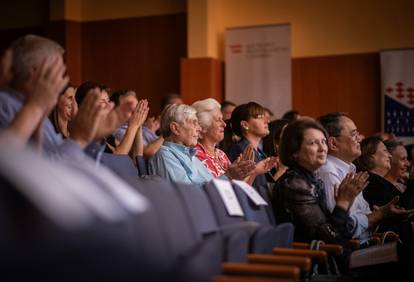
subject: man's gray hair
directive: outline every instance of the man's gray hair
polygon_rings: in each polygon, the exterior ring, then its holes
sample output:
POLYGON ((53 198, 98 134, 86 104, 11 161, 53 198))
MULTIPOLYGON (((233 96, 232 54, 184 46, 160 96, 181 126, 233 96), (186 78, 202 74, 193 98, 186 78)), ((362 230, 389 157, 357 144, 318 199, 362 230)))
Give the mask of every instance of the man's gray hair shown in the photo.
POLYGON ((169 125, 173 122, 175 122, 179 124, 183 124, 186 120, 191 119, 197 119, 196 110, 192 107, 188 105, 182 104, 170 104, 162 111, 161 116, 160 127, 160 131, 161 135, 165 138, 169 137, 172 133, 169 125))
POLYGON ((43 60, 52 54, 57 54, 61 55, 64 53, 64 49, 60 45, 54 41, 50 39, 39 36, 33 35, 27 35, 19 38, 11 44, 12 55, 13 57, 11 71, 12 69, 13 78, 11 84, 15 86, 25 82, 30 78, 30 72, 34 67, 39 68, 43 60))
POLYGON ((201 128, 206 129, 212 124, 213 119, 212 112, 216 109, 220 110, 221 109, 221 105, 215 99, 211 98, 207 98, 207 99, 197 101, 191 105, 197 111, 197 115, 198 121, 201 127, 201 128))

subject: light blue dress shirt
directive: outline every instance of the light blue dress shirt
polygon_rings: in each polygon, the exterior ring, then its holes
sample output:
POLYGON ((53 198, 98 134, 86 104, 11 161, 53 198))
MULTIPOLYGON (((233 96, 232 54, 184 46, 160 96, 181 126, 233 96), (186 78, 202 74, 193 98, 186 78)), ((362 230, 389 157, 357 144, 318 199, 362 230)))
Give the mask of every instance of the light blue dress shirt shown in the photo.
MULTIPOLYGON (((44 151, 49 157, 56 158, 65 158, 76 159, 80 161, 86 156, 77 143, 70 139, 64 140, 60 134, 56 133, 54 127, 49 119, 45 119, 43 123, 43 147, 44 151)), ((21 109, 23 105, 23 96, 15 90, 5 88, 0 90, 0 131, 6 129, 14 119, 16 115, 21 109)))
MULTIPOLYGON (((347 174, 351 172, 355 172, 355 165, 346 163, 343 161, 333 156, 328 155, 326 164, 325 164, 319 169, 318 174, 324 183, 328 210, 332 211, 336 205, 335 194, 335 186, 340 184, 347 174)), ((367 215, 371 213, 369 205, 363 197, 363 193, 359 193, 349 210, 349 214, 355 223, 355 230, 353 235, 355 239, 359 239, 363 244, 371 238, 371 234, 368 229, 368 220, 367 215)))
POLYGON ((149 164, 149 174, 153 175, 157 175, 169 181, 176 182, 194 184, 198 184, 200 185, 213 179, 212 175, 199 159, 195 155, 196 151, 195 148, 190 148, 180 144, 166 141, 161 147, 157 154, 150 159, 149 164))

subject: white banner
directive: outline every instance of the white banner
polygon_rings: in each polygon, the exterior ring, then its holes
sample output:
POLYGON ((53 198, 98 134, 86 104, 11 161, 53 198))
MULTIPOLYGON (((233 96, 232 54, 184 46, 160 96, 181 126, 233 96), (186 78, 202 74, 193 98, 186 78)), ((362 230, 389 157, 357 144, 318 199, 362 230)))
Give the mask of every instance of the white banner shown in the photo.
POLYGON ((292 109, 291 86, 291 61, 290 24, 239 28, 227 29, 225 33, 225 99, 233 102, 237 104, 242 104, 252 101, 256 102, 269 109, 275 114, 275 118, 279 118, 287 111, 292 109))
POLYGON ((414 143, 414 49, 407 49, 403 50, 393 50, 381 52, 381 71, 382 85, 381 89, 382 93, 382 119, 383 131, 394 134, 402 141, 407 144, 414 143))

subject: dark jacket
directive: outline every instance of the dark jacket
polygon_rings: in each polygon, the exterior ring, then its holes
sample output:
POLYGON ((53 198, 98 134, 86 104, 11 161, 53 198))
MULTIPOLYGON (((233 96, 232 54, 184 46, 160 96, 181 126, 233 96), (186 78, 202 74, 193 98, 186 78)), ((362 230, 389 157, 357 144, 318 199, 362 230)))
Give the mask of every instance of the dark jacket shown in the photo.
MULTIPOLYGON (((413 188, 408 186, 406 191, 402 193, 390 182, 384 178, 374 173, 369 173, 368 186, 364 189, 363 194, 366 201, 370 204, 370 208, 373 209, 373 205, 382 206, 391 201, 394 197, 399 196, 400 199, 398 205, 404 208, 409 209, 414 208, 414 195, 408 190, 413 188)), ((382 221, 378 228, 378 232, 392 231, 397 232, 403 242, 413 244, 414 242, 414 233, 410 222, 403 222, 395 218, 382 221)))
POLYGON ((295 226, 295 240, 308 242, 312 240, 322 240, 327 243, 337 243, 345 245, 352 237, 355 226, 353 221, 345 210, 336 206, 331 214, 327 208, 326 203, 323 182, 313 173, 301 167, 294 167, 289 169, 277 182, 273 192, 273 205, 277 222, 292 222, 295 226))

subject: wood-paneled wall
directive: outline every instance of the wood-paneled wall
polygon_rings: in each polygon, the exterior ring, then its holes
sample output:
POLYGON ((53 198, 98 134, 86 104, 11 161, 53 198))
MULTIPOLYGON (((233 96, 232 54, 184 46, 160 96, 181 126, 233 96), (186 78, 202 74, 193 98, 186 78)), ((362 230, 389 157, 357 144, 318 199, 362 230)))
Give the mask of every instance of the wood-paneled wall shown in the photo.
POLYGON ((211 58, 186 58, 181 60, 181 94, 185 103, 190 104, 198 100, 209 98, 213 98, 220 102, 223 100, 223 65, 220 60, 211 58))
POLYGON ((186 35, 186 14, 170 15, 92 22, 82 23, 82 77, 84 81, 93 80, 106 84, 113 89, 125 88, 134 89, 139 97, 149 99, 152 110, 156 113, 160 111, 160 103, 162 96, 170 92, 180 93, 180 58, 186 57, 187 40, 186 35))
POLYGON ((24 34, 32 33, 52 38, 58 42, 66 49, 65 57, 72 84, 77 85, 88 80, 99 82, 113 89, 130 89, 135 90, 140 98, 147 98, 150 103, 151 113, 156 114, 160 113, 160 102, 163 96, 170 92, 180 93, 180 59, 187 57, 187 19, 185 13, 166 15, 114 20, 97 21, 80 23, 68 21, 51 22, 46 26, 35 28, 25 28, 13 30, 0 30, 1 41, 0 47, 3 51, 13 40, 24 34))
POLYGON ((340 111, 349 113, 352 118, 361 132, 367 136, 376 132, 380 131, 381 122, 380 117, 381 111, 380 74, 379 53, 368 53, 366 54, 359 54, 335 56, 300 58, 296 58, 292 60, 292 67, 293 109, 298 110, 301 114, 316 117, 329 112, 340 111))

